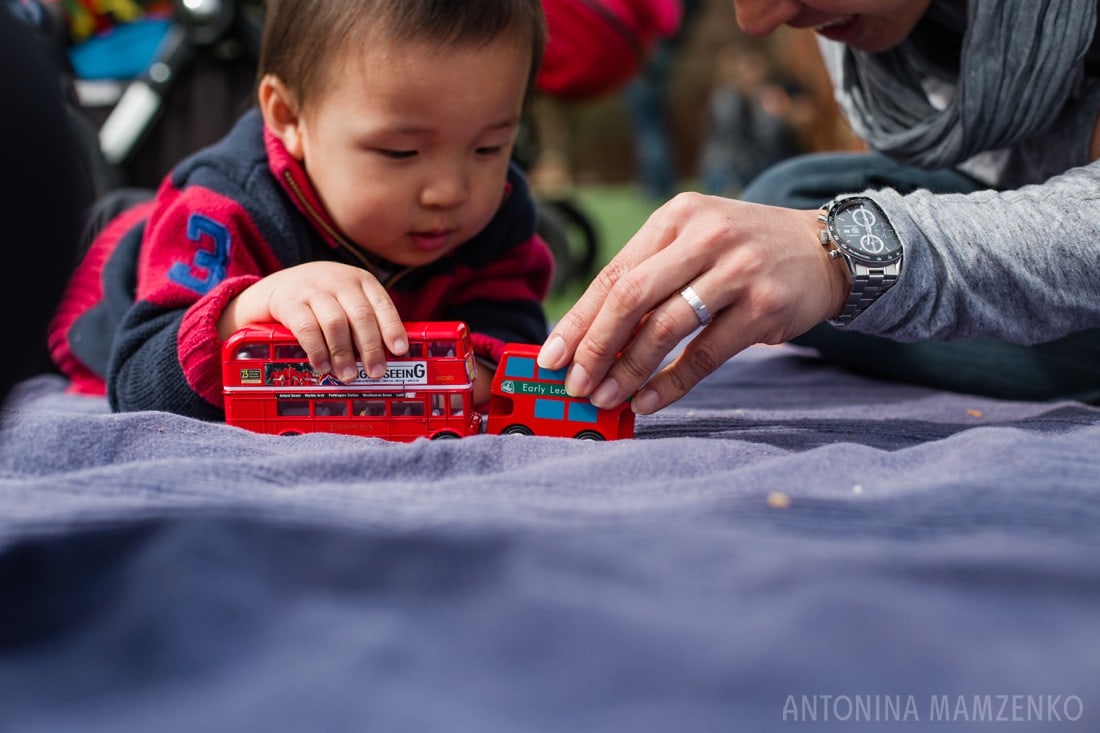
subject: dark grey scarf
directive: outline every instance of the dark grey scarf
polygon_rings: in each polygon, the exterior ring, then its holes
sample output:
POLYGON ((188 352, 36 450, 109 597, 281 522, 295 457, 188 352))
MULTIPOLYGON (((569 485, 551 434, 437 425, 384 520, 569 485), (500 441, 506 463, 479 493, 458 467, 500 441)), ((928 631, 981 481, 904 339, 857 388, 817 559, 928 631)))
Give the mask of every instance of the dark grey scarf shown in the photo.
POLYGON ((903 162, 934 168, 954 165, 980 152, 1011 147, 1050 125, 1083 77, 1082 61, 1096 29, 1097 0, 971 0, 966 3, 966 25, 957 79, 951 79, 955 92, 943 110, 932 105, 921 83, 942 75, 942 68, 934 64, 911 39, 887 53, 869 54, 822 40, 822 49, 833 72, 840 71, 838 97, 856 134, 877 150, 903 162))

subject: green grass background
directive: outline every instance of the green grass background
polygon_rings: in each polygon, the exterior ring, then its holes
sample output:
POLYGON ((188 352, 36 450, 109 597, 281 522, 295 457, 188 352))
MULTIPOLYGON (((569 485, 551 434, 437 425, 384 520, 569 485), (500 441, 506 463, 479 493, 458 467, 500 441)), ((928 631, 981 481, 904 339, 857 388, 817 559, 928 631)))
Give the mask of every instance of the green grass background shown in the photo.
MULTIPOLYGON (((599 254, 597 260, 597 270, 609 261, 614 255, 642 225, 648 217, 662 202, 650 199, 642 195, 637 187, 629 184, 619 185, 580 185, 574 192, 574 201, 592 222, 597 234, 599 245, 599 254)), ((546 302, 546 311, 551 322, 556 321, 582 294, 587 283, 572 282, 562 292, 551 295, 546 302)))

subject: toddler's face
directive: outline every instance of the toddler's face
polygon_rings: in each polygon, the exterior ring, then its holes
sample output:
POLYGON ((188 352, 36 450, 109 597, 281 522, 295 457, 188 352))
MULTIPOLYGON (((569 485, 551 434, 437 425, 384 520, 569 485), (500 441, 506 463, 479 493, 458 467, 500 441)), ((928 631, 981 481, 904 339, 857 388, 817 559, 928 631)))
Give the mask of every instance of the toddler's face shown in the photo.
POLYGON ((483 230, 501 204, 512 146, 517 132, 530 64, 530 48, 513 38, 503 38, 488 45, 437 50, 417 42, 396 45, 371 41, 342 56, 325 91, 304 110, 298 121, 298 144, 289 152, 301 158, 323 204, 341 231, 362 249, 399 265, 414 266, 433 262, 483 230))

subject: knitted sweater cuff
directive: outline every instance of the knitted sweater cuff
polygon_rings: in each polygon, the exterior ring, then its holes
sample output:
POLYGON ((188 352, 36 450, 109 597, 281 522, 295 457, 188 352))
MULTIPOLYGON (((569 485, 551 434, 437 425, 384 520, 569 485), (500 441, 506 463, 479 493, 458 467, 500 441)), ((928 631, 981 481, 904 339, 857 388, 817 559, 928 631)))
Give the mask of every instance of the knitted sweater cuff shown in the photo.
POLYGON ((218 323, 227 303, 261 278, 254 275, 246 275, 227 279, 191 306, 185 313, 181 323, 178 338, 178 349, 179 361, 185 378, 192 389, 205 400, 218 407, 223 407, 222 361, 221 354, 223 343, 218 334, 218 323))

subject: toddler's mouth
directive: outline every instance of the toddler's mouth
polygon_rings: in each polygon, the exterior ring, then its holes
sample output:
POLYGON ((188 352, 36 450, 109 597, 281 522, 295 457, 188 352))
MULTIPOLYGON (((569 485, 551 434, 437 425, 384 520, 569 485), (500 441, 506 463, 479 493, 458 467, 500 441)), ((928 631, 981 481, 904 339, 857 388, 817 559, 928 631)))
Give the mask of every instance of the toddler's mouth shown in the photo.
POLYGON ((418 249, 425 252, 434 252, 445 248, 450 241, 455 230, 451 229, 434 229, 430 230, 411 232, 409 236, 418 249))

